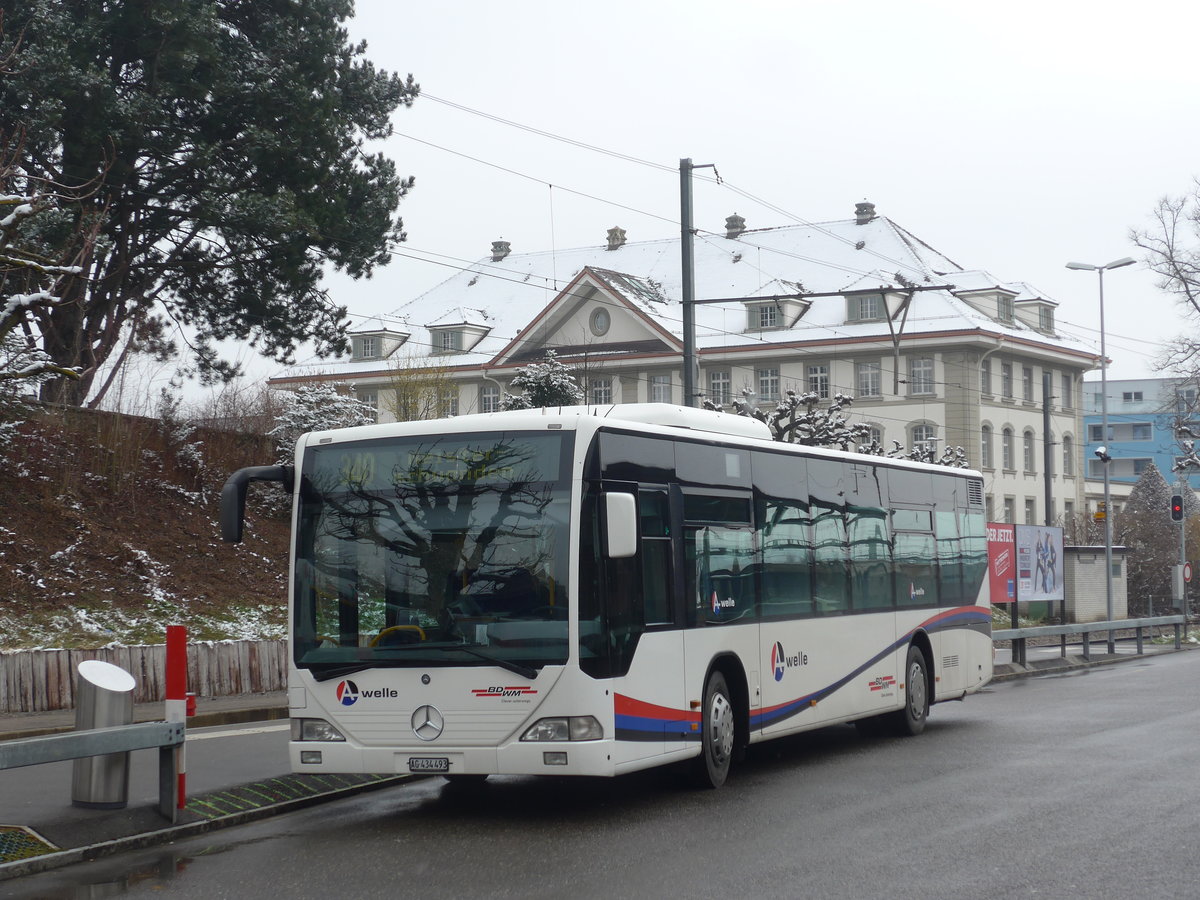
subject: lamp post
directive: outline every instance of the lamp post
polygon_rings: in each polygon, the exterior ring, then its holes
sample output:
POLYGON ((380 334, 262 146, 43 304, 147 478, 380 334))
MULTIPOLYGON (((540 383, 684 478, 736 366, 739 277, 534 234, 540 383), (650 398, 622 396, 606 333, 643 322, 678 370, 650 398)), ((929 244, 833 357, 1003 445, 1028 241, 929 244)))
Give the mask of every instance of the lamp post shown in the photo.
MULTIPOLYGON (((1104 309, 1104 271, 1127 266, 1136 263, 1135 258, 1125 257, 1100 266, 1078 262, 1066 263, 1068 269, 1097 272, 1099 288, 1101 376, 1102 382, 1101 404, 1103 445, 1096 451, 1102 460, 1105 517, 1104 523, 1106 606, 1108 622, 1114 621, 1114 607, 1112 573, 1112 538, 1110 476, 1109 469, 1110 457, 1106 450, 1109 439, 1108 427, 1107 363, 1104 309)), ((1111 656, 1115 651, 1114 633, 1110 630, 1108 634, 1107 651, 1111 656)))

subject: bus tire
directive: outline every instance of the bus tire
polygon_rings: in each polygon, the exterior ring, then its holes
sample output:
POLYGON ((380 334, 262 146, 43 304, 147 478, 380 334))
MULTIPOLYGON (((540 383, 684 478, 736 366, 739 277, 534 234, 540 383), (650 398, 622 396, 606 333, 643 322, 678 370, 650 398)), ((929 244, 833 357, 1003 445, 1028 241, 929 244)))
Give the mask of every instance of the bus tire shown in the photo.
POLYGON ((909 645, 904 673, 905 681, 905 696, 903 708, 893 714, 894 731, 901 736, 916 736, 924 731, 930 707, 928 665, 923 650, 914 644, 909 645))
POLYGON ((725 783, 732 763, 736 741, 736 716, 725 677, 722 672, 714 670, 709 676, 705 687, 702 711, 701 736, 701 753, 696 761, 694 773, 698 786, 705 788, 719 788, 725 783))

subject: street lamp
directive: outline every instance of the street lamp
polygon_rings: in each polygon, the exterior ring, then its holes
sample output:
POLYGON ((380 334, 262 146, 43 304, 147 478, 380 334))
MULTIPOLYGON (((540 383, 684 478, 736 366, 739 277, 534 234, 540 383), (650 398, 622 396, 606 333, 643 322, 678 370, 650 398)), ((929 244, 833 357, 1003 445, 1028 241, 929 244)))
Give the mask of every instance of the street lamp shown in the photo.
MULTIPOLYGON (((1133 265, 1137 261, 1129 256, 1099 266, 1086 263, 1070 262, 1066 264, 1067 268, 1075 270, 1097 271, 1099 281, 1100 339, 1102 389, 1101 398, 1102 426, 1102 439, 1108 443, 1108 411, 1106 338, 1104 312, 1104 271, 1133 265)), ((1105 517, 1104 523, 1106 607, 1108 622, 1114 621, 1114 606, 1112 576, 1112 540, 1110 479, 1109 466, 1110 458, 1105 451, 1102 457, 1103 485, 1105 517)), ((1111 656, 1115 651, 1114 633, 1110 630, 1108 634, 1107 651, 1111 656)))

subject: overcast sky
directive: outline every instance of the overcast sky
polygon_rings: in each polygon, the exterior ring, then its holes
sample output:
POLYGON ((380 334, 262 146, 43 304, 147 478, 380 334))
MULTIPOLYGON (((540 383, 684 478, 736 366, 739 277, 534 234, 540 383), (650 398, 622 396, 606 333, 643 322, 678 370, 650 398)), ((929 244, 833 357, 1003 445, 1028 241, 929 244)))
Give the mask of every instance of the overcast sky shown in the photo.
MULTIPOLYGON (((1059 326, 1099 346, 1097 277, 1064 268, 1072 260, 1100 264, 1138 253, 1127 238, 1131 227, 1143 227, 1160 197, 1188 192, 1200 170, 1200 70, 1193 57, 1200 6, 1190 2, 944 2, 937 0, 826 2, 623 0, 583 4, 560 0, 465 0, 404 4, 388 0, 359 0, 350 34, 368 41, 367 56, 382 68, 414 75, 426 96, 394 116, 397 134, 382 148, 418 185, 401 206, 409 239, 395 260, 366 284, 330 279, 334 297, 360 316, 385 313, 488 252, 493 239, 510 240, 514 252, 603 244, 606 230, 619 224, 633 241, 679 235, 679 158, 715 165, 725 185, 696 181, 695 221, 698 228, 722 232, 725 216, 738 211, 752 228, 849 218, 862 198, 964 267, 987 269, 1003 281, 1028 281, 1059 302, 1059 326), (628 161, 500 123, 488 115, 653 164, 628 161)), ((1143 268, 1110 272, 1105 279, 1110 378, 1153 376, 1158 342, 1185 327, 1178 311, 1143 268)))

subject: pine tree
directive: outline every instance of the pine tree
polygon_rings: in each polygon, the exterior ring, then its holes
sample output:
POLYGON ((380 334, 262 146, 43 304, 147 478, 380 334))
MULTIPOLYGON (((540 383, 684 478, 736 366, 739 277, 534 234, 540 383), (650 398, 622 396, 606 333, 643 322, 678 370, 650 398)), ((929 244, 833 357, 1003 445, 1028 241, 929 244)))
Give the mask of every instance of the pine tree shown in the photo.
POLYGON ((367 404, 346 393, 343 385, 327 382, 301 385, 295 392, 282 392, 286 408, 277 418, 275 427, 267 433, 276 443, 277 463, 286 464, 291 461, 297 440, 307 432, 359 426, 375 422, 374 410, 367 404))
MULTIPOLYGON (((149 348, 163 358, 181 354, 173 333, 187 334, 190 369, 208 380, 232 378, 238 368, 218 356, 216 340, 247 340, 263 354, 288 363, 300 342, 312 341, 318 356, 345 350, 347 317, 320 287, 326 264, 359 278, 388 261, 391 241, 404 239, 395 210, 413 181, 399 177, 393 161, 367 151, 366 142, 391 134, 391 112, 413 101, 419 88, 411 80, 377 70, 365 57, 365 44, 350 44, 343 24, 353 11, 353 0, 230 3, 217 0, 112 0, 103 4, 62 0, 0 0, 0 60, 10 60, 0 79, 0 158, 11 158, 27 177, 58 185, 60 214, 40 231, 39 239, 55 261, 86 257, 84 273, 63 283, 63 303, 26 308, 27 320, 40 335, 42 349, 60 368, 79 368, 79 380, 53 379, 42 396, 75 404, 84 402, 102 365, 120 357, 122 345, 149 348), (91 230, 98 232, 93 247, 84 243, 91 230)), ((0 302, 20 291, 5 284, 0 302)))
POLYGON ((515 395, 506 392, 501 402, 502 409, 511 410, 577 405, 583 402, 584 393, 573 377, 574 369, 558 361, 556 353, 552 350, 547 350, 544 363, 534 363, 520 369, 511 381, 511 387, 523 390, 521 394, 515 395))

